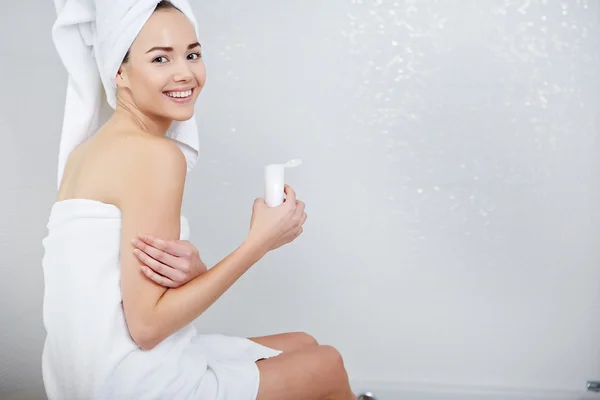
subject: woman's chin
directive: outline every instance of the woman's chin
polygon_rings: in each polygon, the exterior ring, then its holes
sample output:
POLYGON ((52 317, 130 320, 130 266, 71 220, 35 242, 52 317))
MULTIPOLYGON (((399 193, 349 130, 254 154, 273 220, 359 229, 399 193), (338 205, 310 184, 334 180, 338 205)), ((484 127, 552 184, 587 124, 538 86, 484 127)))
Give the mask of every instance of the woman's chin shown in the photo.
POLYGON ((190 119, 194 116, 194 111, 193 107, 189 110, 181 110, 177 112, 174 112, 169 114, 169 118, 173 120, 174 121, 180 121, 178 122, 186 121, 190 119))

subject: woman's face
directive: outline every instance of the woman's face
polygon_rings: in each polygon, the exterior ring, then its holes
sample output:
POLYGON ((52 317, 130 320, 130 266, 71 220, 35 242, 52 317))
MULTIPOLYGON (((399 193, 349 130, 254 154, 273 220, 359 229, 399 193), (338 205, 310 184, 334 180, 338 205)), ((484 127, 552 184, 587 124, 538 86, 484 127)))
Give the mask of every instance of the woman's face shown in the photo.
POLYGON ((126 91, 127 95, 138 109, 148 116, 180 121, 190 119, 194 113, 194 105, 206 79, 206 70, 201 55, 201 48, 192 24, 182 12, 170 9, 157 11, 149 18, 130 48, 128 61, 122 64, 116 79, 119 88, 126 91))

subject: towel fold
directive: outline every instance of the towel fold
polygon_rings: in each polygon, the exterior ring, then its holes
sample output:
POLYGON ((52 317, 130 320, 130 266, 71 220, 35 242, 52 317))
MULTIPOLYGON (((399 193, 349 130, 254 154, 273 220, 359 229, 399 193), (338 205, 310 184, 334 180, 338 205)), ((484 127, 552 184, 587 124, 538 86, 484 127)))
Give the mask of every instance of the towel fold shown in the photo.
MULTIPOLYGON (((113 81, 124 57, 131 45, 160 0, 54 0, 58 16, 52 30, 53 40, 61 60, 68 72, 68 81, 58 162, 58 187, 60 185, 67 159, 72 151, 98 130, 100 121, 100 112, 105 99, 114 110, 116 106, 116 86, 113 81)), ((185 121, 174 121, 166 136, 176 141, 186 157, 188 170, 192 169, 198 159, 199 141, 195 117, 185 121)), ((192 23, 198 36, 197 23, 187 0, 170 0, 173 4, 183 12, 192 23)))

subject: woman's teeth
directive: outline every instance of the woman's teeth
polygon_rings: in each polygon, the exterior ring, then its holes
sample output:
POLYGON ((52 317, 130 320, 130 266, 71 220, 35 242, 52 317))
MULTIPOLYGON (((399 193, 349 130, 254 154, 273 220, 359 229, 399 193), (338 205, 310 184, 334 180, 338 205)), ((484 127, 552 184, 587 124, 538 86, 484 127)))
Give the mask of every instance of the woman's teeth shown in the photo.
POLYGON ((166 95, 170 97, 179 98, 185 98, 191 96, 192 92, 192 90, 186 90, 188 91, 172 92, 165 92, 166 95))

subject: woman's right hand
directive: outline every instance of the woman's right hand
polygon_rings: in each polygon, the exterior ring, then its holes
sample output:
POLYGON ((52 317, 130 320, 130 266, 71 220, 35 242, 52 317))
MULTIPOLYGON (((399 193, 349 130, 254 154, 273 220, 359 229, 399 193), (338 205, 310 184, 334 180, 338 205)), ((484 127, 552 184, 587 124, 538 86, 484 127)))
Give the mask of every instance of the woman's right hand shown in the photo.
POLYGON ((263 198, 256 199, 254 203, 249 233, 246 242, 251 243, 265 250, 266 252, 274 250, 296 239, 303 231, 303 225, 306 220, 305 205, 302 201, 296 199, 296 193, 289 185, 285 185, 284 189, 286 196, 285 200, 281 205, 274 207, 269 207, 263 198))

